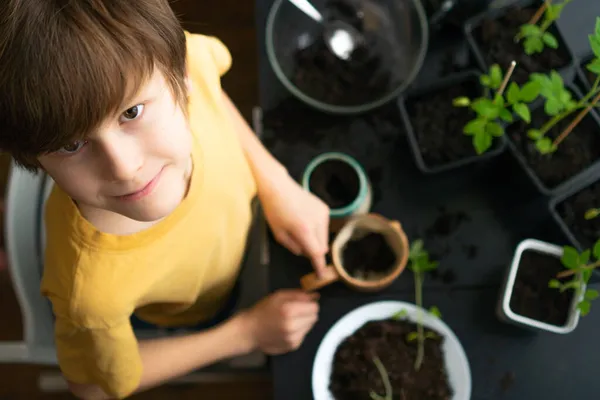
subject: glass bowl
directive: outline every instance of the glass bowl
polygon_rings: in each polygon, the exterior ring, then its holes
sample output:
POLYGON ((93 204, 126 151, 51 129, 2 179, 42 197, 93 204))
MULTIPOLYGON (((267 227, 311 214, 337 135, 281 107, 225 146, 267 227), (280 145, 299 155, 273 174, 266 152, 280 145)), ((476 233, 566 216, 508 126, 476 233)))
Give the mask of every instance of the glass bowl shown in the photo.
POLYGON ((352 114, 364 112, 380 106, 395 98, 408 87, 418 74, 426 54, 428 42, 428 25, 425 12, 419 0, 310 0, 322 16, 322 21, 318 22, 306 15, 288 0, 275 0, 268 16, 266 32, 266 44, 268 59, 277 77, 292 94, 311 106, 328 113, 343 114, 352 114), (348 53, 336 53, 334 40, 343 45, 348 43, 337 27, 350 26, 350 31, 359 34, 351 41, 355 47, 348 58, 348 53))

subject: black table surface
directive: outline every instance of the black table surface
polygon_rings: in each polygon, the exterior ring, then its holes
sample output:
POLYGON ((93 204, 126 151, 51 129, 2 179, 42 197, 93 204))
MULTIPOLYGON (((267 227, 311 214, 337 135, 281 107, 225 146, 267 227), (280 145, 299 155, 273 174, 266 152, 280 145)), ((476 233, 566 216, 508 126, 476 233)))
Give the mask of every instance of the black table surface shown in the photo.
MULTIPOLYGON (((437 175, 423 175, 416 167, 400 122, 396 102, 362 116, 324 117, 322 113, 309 109, 292 97, 278 81, 269 64, 264 43, 266 19, 273 0, 256 0, 260 72, 260 104, 264 111, 264 142, 297 180, 309 160, 320 152, 338 150, 353 155, 366 168, 375 190, 373 211, 400 221, 410 240, 424 238, 428 249, 440 263, 439 272, 426 278, 424 292, 425 306, 436 305, 463 345, 470 363, 473 399, 597 399, 600 393, 600 381, 597 377, 597 343, 594 339, 600 331, 600 313, 594 310, 582 319, 574 333, 563 335, 529 331, 500 322, 494 313, 502 282, 517 243, 530 237, 561 244, 568 242, 549 215, 548 198, 538 195, 534 186, 508 151, 487 162, 437 175), (306 136, 298 137, 298 131, 306 128, 306 136)), ((339 318, 356 307, 373 301, 393 299, 414 303, 414 290, 412 276, 408 271, 383 292, 372 294, 356 293, 339 282, 321 290, 321 310, 318 322, 297 351, 272 358, 275 399, 312 399, 311 379, 314 357, 324 335, 339 318)), ((578 0, 566 8, 559 22, 561 33, 578 58, 590 53, 587 35, 594 29, 595 16, 600 16, 600 0, 578 0)), ((270 290, 299 287, 299 278, 312 270, 308 260, 293 255, 271 239, 270 244, 270 290)), ((414 86, 431 81, 440 74, 440 59, 451 49, 458 61, 465 59, 465 68, 470 68, 471 62, 459 30, 448 28, 433 38, 425 64, 414 86)))

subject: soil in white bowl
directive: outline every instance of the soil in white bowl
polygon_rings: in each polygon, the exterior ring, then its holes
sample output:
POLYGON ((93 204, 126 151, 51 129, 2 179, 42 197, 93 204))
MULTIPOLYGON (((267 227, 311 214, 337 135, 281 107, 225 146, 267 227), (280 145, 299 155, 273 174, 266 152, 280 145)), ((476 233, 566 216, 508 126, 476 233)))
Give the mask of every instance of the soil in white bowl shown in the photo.
POLYGON ((371 391, 382 397, 386 395, 383 379, 374 359, 378 359, 386 370, 394 399, 413 400, 448 400, 454 398, 447 374, 443 348, 444 338, 437 332, 428 328, 423 329, 428 337, 425 341, 423 362, 419 370, 415 370, 415 361, 417 354, 417 339, 409 340, 417 330, 417 325, 409 320, 386 319, 375 321, 369 321, 342 342, 335 352, 329 389, 336 400, 371 399, 371 391))

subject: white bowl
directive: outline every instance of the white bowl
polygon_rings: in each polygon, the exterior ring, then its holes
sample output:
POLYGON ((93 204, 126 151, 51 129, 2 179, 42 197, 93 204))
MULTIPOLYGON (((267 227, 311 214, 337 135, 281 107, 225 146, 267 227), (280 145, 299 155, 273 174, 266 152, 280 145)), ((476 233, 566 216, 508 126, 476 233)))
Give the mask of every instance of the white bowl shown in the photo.
MULTIPOLYGON (((399 301, 382 301, 363 305, 348 313, 335 323, 325 336, 319 347, 314 361, 312 375, 312 388, 314 400, 335 400, 329 389, 332 365, 335 353, 339 345, 368 321, 388 319, 401 310, 406 310, 405 318, 413 322, 417 322, 417 305, 399 301)), ((450 385, 454 393, 452 400, 469 400, 471 396, 471 374, 468 360, 460 342, 450 328, 440 319, 424 311, 423 316, 423 325, 438 332, 445 337, 443 348, 445 358, 446 368, 450 385)))

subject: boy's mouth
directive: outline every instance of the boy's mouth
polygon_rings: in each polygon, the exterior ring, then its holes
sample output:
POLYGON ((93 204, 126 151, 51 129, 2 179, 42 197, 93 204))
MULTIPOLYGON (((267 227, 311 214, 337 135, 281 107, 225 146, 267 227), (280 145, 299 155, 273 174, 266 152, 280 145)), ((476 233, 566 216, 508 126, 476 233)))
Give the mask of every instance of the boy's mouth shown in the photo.
POLYGON ((162 174, 163 168, 158 173, 155 177, 142 188, 134 192, 124 195, 117 197, 121 200, 128 201, 135 201, 140 199, 148 195, 153 191, 157 184, 162 174))

